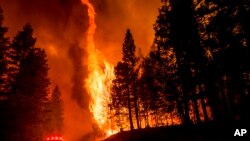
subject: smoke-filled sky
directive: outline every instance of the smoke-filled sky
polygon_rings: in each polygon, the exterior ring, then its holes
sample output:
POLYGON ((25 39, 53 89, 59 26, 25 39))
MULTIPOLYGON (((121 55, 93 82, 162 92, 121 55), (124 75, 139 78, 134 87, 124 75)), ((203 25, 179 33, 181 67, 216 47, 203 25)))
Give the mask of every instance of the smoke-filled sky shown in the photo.
MULTIPOLYGON (((49 73, 53 87, 57 84, 62 92, 65 105, 65 123, 64 127, 66 140, 76 141, 85 135, 92 131, 91 117, 88 110, 88 97, 84 88, 84 80, 87 76, 87 65, 85 61, 87 57, 86 51, 83 46, 86 44, 86 35, 88 24, 87 10, 85 6, 81 4, 80 0, 0 0, 0 5, 4 12, 4 25, 9 27, 8 36, 13 37, 22 27, 26 22, 31 23, 34 29, 34 35, 37 39, 37 46, 46 49, 50 69, 49 73)), ((121 58, 121 50, 124 37, 127 28, 130 28, 134 37, 137 51, 140 49, 144 56, 148 53, 154 37, 153 25, 156 19, 158 13, 158 9, 161 4, 160 0, 91 0, 96 10, 96 19, 97 27, 95 37, 95 44, 105 58, 111 63, 115 65, 121 58)))

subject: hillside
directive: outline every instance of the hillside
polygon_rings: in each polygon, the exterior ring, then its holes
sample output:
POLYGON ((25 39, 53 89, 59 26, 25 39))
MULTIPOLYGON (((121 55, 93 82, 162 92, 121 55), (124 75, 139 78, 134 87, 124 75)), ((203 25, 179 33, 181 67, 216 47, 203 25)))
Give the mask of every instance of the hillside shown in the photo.
POLYGON ((245 134, 243 137, 235 136, 234 135, 236 129, 238 128, 242 129, 243 128, 248 129, 249 126, 243 124, 233 123, 216 124, 212 123, 208 123, 208 124, 197 125, 183 126, 183 125, 167 127, 161 127, 153 128, 139 129, 132 131, 124 131, 109 137, 103 141, 185 141, 223 141, 227 139, 229 139, 237 141, 241 140, 243 141, 247 140, 248 136, 249 133, 245 134))

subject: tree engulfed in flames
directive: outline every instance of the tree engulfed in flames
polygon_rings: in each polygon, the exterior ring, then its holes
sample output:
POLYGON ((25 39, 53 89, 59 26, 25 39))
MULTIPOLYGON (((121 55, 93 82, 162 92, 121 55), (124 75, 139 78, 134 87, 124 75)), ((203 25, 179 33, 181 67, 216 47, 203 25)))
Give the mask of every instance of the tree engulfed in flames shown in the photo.
POLYGON ((107 136, 112 135, 110 134, 116 133, 112 130, 108 121, 108 103, 110 103, 110 92, 112 81, 114 78, 114 69, 113 65, 104 60, 105 59, 101 54, 98 49, 95 48, 94 41, 94 35, 96 27, 95 20, 95 10, 93 6, 89 1, 90 0, 81 0, 82 4, 86 5, 88 9, 89 25, 88 31, 87 34, 87 41, 88 63, 88 77, 85 83, 85 86, 91 99, 90 100, 89 108, 97 124, 101 131, 105 132, 107 136))

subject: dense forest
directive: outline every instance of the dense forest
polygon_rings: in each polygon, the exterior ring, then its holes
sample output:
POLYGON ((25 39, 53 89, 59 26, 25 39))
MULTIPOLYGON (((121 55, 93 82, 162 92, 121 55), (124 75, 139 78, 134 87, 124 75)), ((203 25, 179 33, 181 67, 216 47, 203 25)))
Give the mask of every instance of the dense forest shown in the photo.
MULTIPOLYGON (((145 128, 144 131, 165 127, 169 127, 165 132, 174 130, 173 134, 181 127, 189 127, 195 125, 225 125, 229 123, 244 124, 248 123, 250 102, 250 21, 250 0, 163 0, 162 5, 158 10, 158 16, 153 27, 155 34, 150 51, 147 56, 138 56, 131 29, 126 30, 124 41, 122 45, 122 59, 115 65, 114 70, 115 77, 110 88, 110 100, 107 106, 109 115, 110 127, 113 131, 118 131, 128 130, 141 132, 143 130, 133 130, 145 128)), ((48 74, 49 68, 45 50, 36 46, 36 39, 33 35, 33 29, 31 24, 26 24, 13 38, 7 37, 8 27, 3 26, 4 14, 0 7, 0 141, 42 141, 47 134, 62 134, 63 122, 63 102, 58 85, 52 88, 48 74)))
POLYGON ((48 69, 47 57, 44 49, 36 47, 36 38, 33 37, 33 30, 31 25, 29 24, 24 25, 22 30, 17 33, 13 40, 6 36, 8 29, 7 27, 3 26, 3 12, 0 7, 0 141, 14 141, 18 140, 23 141, 42 141, 45 135, 53 133, 58 134, 62 134, 63 118, 63 102, 61 98, 61 94, 57 85, 52 92, 51 94, 49 90, 50 86, 50 81, 48 75, 49 67, 48 69))
POLYGON ((130 130, 148 127, 156 127, 176 125, 197 125, 210 122, 222 124, 235 122, 246 123, 249 118, 250 88, 250 31, 248 18, 250 18, 250 2, 247 0, 221 0, 217 1, 203 0, 163 0, 159 13, 153 28, 155 32, 155 37, 149 55, 145 57, 137 57, 135 52, 136 48, 131 31, 127 30, 122 48, 122 60, 118 62, 115 68, 115 78, 112 85, 111 101, 109 105, 110 109, 110 115, 111 127, 119 127, 120 130, 130 130))

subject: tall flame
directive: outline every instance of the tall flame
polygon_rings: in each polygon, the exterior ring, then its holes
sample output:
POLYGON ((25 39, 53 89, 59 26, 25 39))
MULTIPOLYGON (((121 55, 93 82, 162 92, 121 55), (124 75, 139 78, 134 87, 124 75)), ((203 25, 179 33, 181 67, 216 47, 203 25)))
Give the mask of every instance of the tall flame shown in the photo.
POLYGON ((101 54, 97 48, 95 48, 94 41, 94 36, 96 27, 95 18, 95 14, 96 16, 95 10, 93 6, 89 1, 90 0, 81 0, 82 4, 86 5, 88 9, 89 25, 89 27, 87 33, 87 42, 88 64, 88 77, 86 81, 85 86, 91 99, 90 100, 89 108, 99 128, 107 134, 110 134, 111 129, 109 125, 108 118, 108 104, 110 101, 110 89, 112 81, 114 77, 114 72, 113 68, 114 68, 112 64, 109 64, 101 54))

